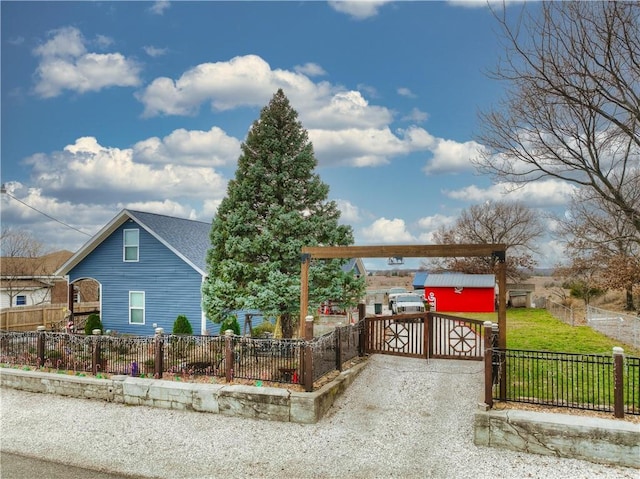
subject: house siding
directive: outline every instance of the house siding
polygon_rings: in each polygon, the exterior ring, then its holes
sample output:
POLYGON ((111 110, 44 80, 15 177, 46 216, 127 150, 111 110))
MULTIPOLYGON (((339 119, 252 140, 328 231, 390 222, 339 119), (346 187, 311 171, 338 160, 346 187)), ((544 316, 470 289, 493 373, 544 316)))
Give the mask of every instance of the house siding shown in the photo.
MULTIPOLYGON (((150 335, 154 333, 154 324, 170 333, 177 315, 183 314, 188 318, 196 334, 200 333, 201 317, 201 275, 133 220, 129 220, 111 234, 69 272, 70 282, 83 278, 93 278, 102 284, 101 317, 104 328, 120 333, 142 335, 150 335), (129 324, 129 291, 145 291, 145 325, 129 324), (139 262, 124 262, 123 257, 123 229, 139 228, 139 262)), ((207 327, 211 334, 217 334, 218 325, 208 322, 207 327)))

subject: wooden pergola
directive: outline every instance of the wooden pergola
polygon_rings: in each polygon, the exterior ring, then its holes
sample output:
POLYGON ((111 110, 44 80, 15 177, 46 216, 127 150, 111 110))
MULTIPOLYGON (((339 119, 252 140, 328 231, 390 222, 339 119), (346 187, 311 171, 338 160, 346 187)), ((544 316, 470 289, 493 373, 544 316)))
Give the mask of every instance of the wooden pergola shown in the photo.
POLYGON ((308 283, 309 267, 311 259, 356 258, 389 258, 393 257, 412 258, 435 257, 485 257, 489 256, 497 258, 498 310, 499 339, 498 348, 506 348, 506 244, 453 244, 451 245, 395 245, 373 246, 345 246, 323 247, 302 247, 301 258, 301 289, 300 312, 300 337, 304 337, 305 320, 308 308, 308 283))

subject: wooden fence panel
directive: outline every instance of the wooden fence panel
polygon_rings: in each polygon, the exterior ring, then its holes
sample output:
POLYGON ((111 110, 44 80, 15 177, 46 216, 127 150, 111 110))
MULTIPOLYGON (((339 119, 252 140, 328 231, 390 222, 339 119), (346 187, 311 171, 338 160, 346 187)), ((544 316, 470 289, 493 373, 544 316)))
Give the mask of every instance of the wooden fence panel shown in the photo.
MULTIPOLYGON (((42 305, 26 306, 3 309, 0 313, 0 329, 8 331, 35 331, 38 326, 45 326, 47 330, 62 329, 65 327, 66 304, 44 304, 42 305)), ((93 312, 99 309, 99 302, 88 302, 74 305, 74 313, 81 314, 87 312, 93 312)))

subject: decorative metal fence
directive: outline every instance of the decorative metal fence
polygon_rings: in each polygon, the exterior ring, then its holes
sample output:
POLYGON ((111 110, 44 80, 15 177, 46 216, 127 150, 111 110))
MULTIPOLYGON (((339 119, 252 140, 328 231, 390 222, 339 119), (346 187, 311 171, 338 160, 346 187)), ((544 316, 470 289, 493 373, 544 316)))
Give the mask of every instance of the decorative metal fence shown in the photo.
POLYGON ((590 306, 588 306, 586 313, 587 324, 592 328, 612 338, 639 349, 640 347, 640 317, 635 315, 610 311, 590 306))
POLYGON ((505 401, 526 403, 609 412, 614 412, 618 418, 625 414, 640 415, 640 357, 624 357, 623 353, 610 355, 577 354, 571 353, 518 350, 505 350, 493 349, 493 367, 487 366, 487 387, 491 389, 491 399, 505 401))
POLYGON ((314 381, 334 370, 342 371, 342 364, 363 352, 360 340, 363 326, 361 322, 355 325, 341 327, 323 336, 307 341, 300 339, 267 339, 238 336, 193 336, 189 335, 123 336, 96 335, 90 336, 42 331, 34 332, 18 332, 0 331, 0 366, 11 367, 33 367, 48 371, 101 374, 105 373, 160 378, 167 374, 185 377, 201 376, 224 377, 228 382, 234 378, 290 384, 303 384, 307 390, 312 390, 314 381))

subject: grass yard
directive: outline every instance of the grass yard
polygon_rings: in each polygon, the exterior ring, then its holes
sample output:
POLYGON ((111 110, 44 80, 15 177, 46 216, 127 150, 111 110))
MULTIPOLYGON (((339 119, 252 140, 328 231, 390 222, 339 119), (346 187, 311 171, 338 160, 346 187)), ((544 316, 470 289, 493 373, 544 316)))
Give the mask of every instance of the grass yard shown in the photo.
MULTIPOLYGON (((586 326, 570 326, 556 319, 546 309, 534 309, 516 308, 507 310, 507 348, 512 349, 563 352, 587 354, 611 354, 613 346, 622 346, 626 355, 640 357, 640 350, 622 344, 586 326)), ((454 313, 455 315, 488 321, 497 322, 497 313, 454 313)))
MULTIPOLYGON (((640 351, 608 337, 586 326, 571 326, 556 319, 544 309, 508 309, 507 314, 507 350, 505 354, 506 374, 506 400, 510 401, 550 406, 560 406, 599 411, 612 411, 614 400, 613 372, 611 359, 613 346, 622 346, 627 357, 640 358, 640 351), (544 351, 544 353, 530 353, 526 351, 544 351)), ((626 363, 623 372, 624 403, 629 413, 636 414, 640 411, 640 398, 636 389, 640 383, 638 359, 633 359, 626 363)), ((497 321, 497 313, 464 313, 459 315, 487 321, 497 321)))

